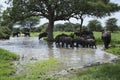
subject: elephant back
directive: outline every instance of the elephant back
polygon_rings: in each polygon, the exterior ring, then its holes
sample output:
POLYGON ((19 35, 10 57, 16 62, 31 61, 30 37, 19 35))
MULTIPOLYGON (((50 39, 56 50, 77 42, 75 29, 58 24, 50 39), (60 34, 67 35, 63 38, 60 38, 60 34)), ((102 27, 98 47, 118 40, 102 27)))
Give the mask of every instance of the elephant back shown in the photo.
POLYGON ((111 37, 111 32, 109 31, 106 31, 102 32, 102 37, 111 37))

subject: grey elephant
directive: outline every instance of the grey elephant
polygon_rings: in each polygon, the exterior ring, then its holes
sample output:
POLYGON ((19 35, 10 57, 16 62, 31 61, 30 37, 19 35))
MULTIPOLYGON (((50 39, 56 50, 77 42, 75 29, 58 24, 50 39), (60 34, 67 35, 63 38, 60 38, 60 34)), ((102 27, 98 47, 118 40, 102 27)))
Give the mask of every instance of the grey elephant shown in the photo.
POLYGON ((76 47, 81 47, 79 46, 85 47, 85 38, 83 37, 78 37, 73 40, 73 41, 76 47))
POLYGON ((102 36, 101 37, 104 44, 104 47, 107 49, 111 41, 111 32, 109 31, 102 31, 102 36))
POLYGON ((95 39, 91 38, 90 39, 86 39, 85 41, 86 45, 84 46, 92 48, 98 48, 96 47, 96 43, 95 39))
POLYGON ((61 37, 60 38, 62 43, 62 47, 69 47, 67 46, 73 47, 73 38, 69 36, 63 36, 61 37))
POLYGON ((55 37, 55 44, 59 46, 62 44, 65 44, 63 42, 63 38, 66 37, 68 37, 68 35, 67 35, 63 33, 58 35, 55 37))

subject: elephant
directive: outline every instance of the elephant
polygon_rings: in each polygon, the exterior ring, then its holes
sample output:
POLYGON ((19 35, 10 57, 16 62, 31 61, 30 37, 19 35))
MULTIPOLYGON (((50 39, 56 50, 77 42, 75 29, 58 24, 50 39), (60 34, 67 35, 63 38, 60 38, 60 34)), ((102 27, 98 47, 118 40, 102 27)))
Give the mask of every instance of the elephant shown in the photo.
POLYGON ((104 47, 107 49, 111 41, 111 32, 109 31, 102 31, 102 36, 101 37, 104 44, 104 47))
POLYGON ((76 47, 83 46, 81 47, 85 47, 85 38, 83 37, 78 37, 74 39, 73 38, 73 43, 76 44, 76 47))
POLYGON ((12 34, 14 38, 15 36, 19 37, 20 33, 21 32, 13 32, 12 34))
POLYGON ((70 44, 70 47, 73 47, 73 38, 69 36, 63 36, 61 37, 60 38, 60 39, 62 43, 62 47, 65 47, 63 46, 68 47, 70 44))
POLYGON ((47 37, 48 33, 46 32, 42 32, 44 33, 40 33, 38 36, 39 41, 42 37, 47 37))
POLYGON ((96 43, 95 39, 91 38, 87 39, 85 41, 85 46, 87 47, 94 48, 92 47, 98 48, 96 47, 96 43))
POLYGON ((61 45, 59 44, 64 44, 63 41, 64 37, 68 37, 68 35, 67 35, 63 33, 58 35, 55 37, 55 44, 59 46, 61 45))
POLYGON ((25 38, 26 37, 28 37, 26 36, 30 37, 30 32, 23 32, 25 38))

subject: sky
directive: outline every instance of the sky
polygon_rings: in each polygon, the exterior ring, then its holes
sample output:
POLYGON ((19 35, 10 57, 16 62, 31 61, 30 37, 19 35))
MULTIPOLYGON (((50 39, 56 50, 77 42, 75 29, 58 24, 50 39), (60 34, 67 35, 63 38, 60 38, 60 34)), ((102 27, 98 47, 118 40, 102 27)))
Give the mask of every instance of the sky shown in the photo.
MULTIPOLYGON (((102 26, 105 26, 106 19, 107 20, 110 18, 115 18, 119 21, 117 21, 117 25, 120 26, 120 11, 115 13, 114 13, 110 16, 103 18, 89 17, 85 17, 84 20, 83 25, 85 25, 86 26, 89 22, 91 20, 96 19, 101 22, 102 26)), ((73 23, 80 23, 80 20, 76 20, 75 18, 72 18, 68 21, 56 21, 55 24, 57 24, 62 23, 62 24, 66 22, 70 22, 69 21, 73 23)), ((3 5, 3 10, 4 8, 5 10, 8 5, 4 3, 6 0, 0 0, 0 5, 3 5)), ((48 20, 44 18, 40 20, 40 24, 38 25, 41 25, 47 22, 48 22, 48 20)), ((120 0, 110 0, 111 2, 116 3, 120 5, 120 0)))

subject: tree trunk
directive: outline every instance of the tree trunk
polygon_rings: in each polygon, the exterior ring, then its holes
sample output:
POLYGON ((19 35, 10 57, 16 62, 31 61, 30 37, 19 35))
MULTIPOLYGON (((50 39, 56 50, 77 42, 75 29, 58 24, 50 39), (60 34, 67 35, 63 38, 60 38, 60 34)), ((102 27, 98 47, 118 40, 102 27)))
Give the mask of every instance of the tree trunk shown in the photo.
POLYGON ((82 29, 83 19, 84 18, 80 17, 81 22, 80 25, 80 32, 82 32, 82 29))
POLYGON ((48 37, 48 42, 53 42, 54 38, 53 40, 53 32, 54 24, 54 20, 49 20, 48 29, 47 27, 48 37))

